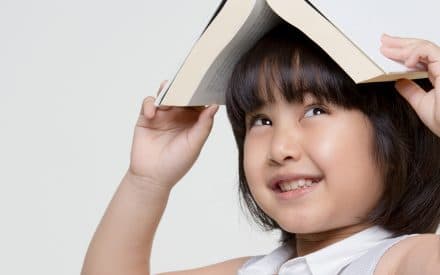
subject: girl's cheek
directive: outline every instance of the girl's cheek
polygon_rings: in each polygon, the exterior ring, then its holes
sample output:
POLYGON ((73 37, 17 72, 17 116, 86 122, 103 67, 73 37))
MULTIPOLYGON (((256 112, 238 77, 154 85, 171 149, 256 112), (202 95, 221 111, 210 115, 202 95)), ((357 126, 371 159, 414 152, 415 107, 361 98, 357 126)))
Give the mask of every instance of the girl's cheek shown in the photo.
POLYGON ((326 170, 332 170, 335 166, 344 165, 343 161, 344 157, 350 154, 349 149, 355 141, 348 138, 344 131, 349 130, 344 128, 335 121, 331 123, 327 120, 321 120, 319 121, 315 120, 313 125, 312 123, 303 128, 305 134, 303 139, 304 153, 320 168, 326 170))
POLYGON ((252 135, 247 136, 244 143, 244 154, 245 158, 247 155, 249 158, 256 157, 257 155, 262 153, 262 152, 261 148, 259 151, 259 149, 263 142, 262 139, 256 136, 251 134, 252 135))
POLYGON ((333 160, 342 152, 341 149, 344 149, 339 146, 344 144, 344 141, 337 137, 334 132, 328 131, 322 131, 325 129, 321 129, 317 131, 315 131, 320 133, 313 133, 310 137, 306 138, 309 145, 308 147, 315 153, 312 154, 316 156, 320 159, 327 162, 333 160))
POLYGON ((338 150, 339 145, 344 143, 333 129, 324 123, 314 123, 316 124, 303 128, 305 135, 303 139, 303 143, 305 146, 304 150, 311 155, 327 161, 337 156, 334 154, 339 154, 342 152, 338 150))
POLYGON ((268 142, 267 135, 262 134, 254 132, 250 133, 245 137, 245 139, 243 147, 244 159, 243 158, 244 164, 245 172, 252 173, 252 171, 261 171, 262 166, 266 160, 268 147, 268 142))

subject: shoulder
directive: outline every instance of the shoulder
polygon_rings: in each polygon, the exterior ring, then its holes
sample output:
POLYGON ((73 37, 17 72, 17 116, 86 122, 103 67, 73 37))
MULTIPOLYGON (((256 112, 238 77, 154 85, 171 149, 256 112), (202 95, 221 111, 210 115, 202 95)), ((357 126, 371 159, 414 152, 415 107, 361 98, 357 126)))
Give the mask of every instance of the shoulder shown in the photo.
POLYGON ((410 236, 400 241, 387 250, 381 258, 374 273, 375 275, 384 274, 436 274, 440 268, 440 236, 435 234, 419 234, 421 235, 410 236))
POLYGON ((170 272, 158 274, 159 275, 218 275, 237 274, 237 272, 242 265, 252 257, 243 257, 232 259, 222 262, 204 267, 188 270, 170 272))

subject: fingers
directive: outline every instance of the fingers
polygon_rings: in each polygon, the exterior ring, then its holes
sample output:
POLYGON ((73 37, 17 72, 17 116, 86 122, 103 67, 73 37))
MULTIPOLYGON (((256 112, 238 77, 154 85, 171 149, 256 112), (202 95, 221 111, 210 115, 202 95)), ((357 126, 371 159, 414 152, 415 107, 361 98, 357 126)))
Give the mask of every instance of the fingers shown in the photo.
POLYGON ((440 93, 434 89, 427 93, 413 81, 405 79, 397 81, 395 86, 398 91, 408 102, 415 111, 424 124, 435 134, 440 137, 440 93))
POLYGON ((395 87, 398 92, 404 97, 416 112, 419 113, 420 105, 421 102, 426 93, 421 87, 414 82, 410 80, 406 79, 401 79, 397 81, 396 82, 395 87))
POLYGON ((419 62, 421 62, 428 65, 429 64, 435 62, 439 62, 440 60, 440 51, 438 47, 432 43, 427 41, 420 41, 412 47, 413 48, 409 51, 408 56, 405 62, 406 66, 412 67, 419 62))
POLYGON ((381 53, 385 56, 393 60, 400 62, 402 62, 407 58, 408 54, 408 49, 396 48, 386 47, 382 46, 380 49, 381 53))
MULTIPOLYGON (((206 141, 212 129, 215 113, 219 110, 219 105, 212 105, 208 107, 202 106, 186 107, 164 106, 170 110, 163 110, 155 105, 155 97, 149 96, 143 100, 142 105, 141 112, 137 120, 135 128, 135 133, 141 133, 144 135, 158 136, 158 134, 176 138, 176 140, 183 140, 190 150, 195 150, 195 152, 200 152, 200 149, 206 141)), ((161 83, 161 89, 163 89, 165 83, 161 83)))
POLYGON ((393 48, 405 46, 409 45, 415 42, 418 39, 409 38, 405 38, 394 36, 393 36, 386 34, 382 34, 381 39, 382 44, 387 46, 388 47, 393 47, 393 48))
MULTIPOLYGON (((154 104, 156 98, 152 96, 147 96, 143 101, 140 113, 140 115, 142 115, 149 119, 151 119, 155 116, 156 109, 164 110, 168 110, 172 108, 171 106, 162 106, 156 107, 154 104)), ((162 81, 158 90, 156 94, 157 97, 166 85, 168 81, 164 80, 165 81, 162 81)))
POLYGON ((143 101, 141 110, 140 115, 141 115, 148 119, 152 119, 153 118, 155 113, 156 107, 154 104, 155 100, 155 98, 151 96, 147 96, 143 101))
POLYGON ((206 114, 202 114, 202 115, 207 117, 208 119, 212 119, 215 115, 217 112, 219 108, 219 105, 214 104, 212 105, 211 105, 205 108, 206 107, 204 107, 206 110, 206 114))
POLYGON ((431 63, 440 61, 440 48, 436 45, 431 42, 422 39, 404 38, 394 37, 386 35, 383 35, 381 41, 382 41, 382 45, 380 49, 383 54, 387 57, 404 63, 408 67, 413 68, 417 68, 418 64, 422 63, 425 64, 424 69, 429 69, 425 66, 431 63))
POLYGON ((427 127, 440 137, 440 47, 433 43, 422 39, 402 38, 383 35, 382 40, 381 52, 387 57, 404 63, 407 67, 414 68, 421 68, 428 71, 428 76, 433 86, 432 90, 426 92, 414 82, 406 79, 397 81, 395 86, 397 90, 409 103, 427 127))
POLYGON ((219 106, 215 104, 205 107, 204 106, 198 107, 185 107, 193 110, 197 110, 199 112, 198 119, 198 125, 201 121, 201 124, 211 123, 215 115, 219 108, 219 106))
POLYGON ((382 40, 381 52, 388 58, 404 63, 407 67, 425 71, 428 71, 428 77, 431 82, 438 91, 440 80, 440 47, 431 42, 422 39, 402 38, 383 35, 382 40))
POLYGON ((197 123, 190 130, 188 134, 190 139, 192 140, 200 147, 203 145, 210 133, 212 128, 214 119, 213 119, 219 108, 219 106, 215 104, 207 107, 201 107, 204 108, 202 112, 199 116, 197 123))
POLYGON ((411 65, 412 67, 416 64, 407 64, 408 59, 412 52, 415 46, 415 40, 408 38, 409 39, 388 36, 384 34, 381 39, 382 43, 380 50, 382 54, 389 58, 399 62, 405 63, 406 67, 407 66, 411 65))

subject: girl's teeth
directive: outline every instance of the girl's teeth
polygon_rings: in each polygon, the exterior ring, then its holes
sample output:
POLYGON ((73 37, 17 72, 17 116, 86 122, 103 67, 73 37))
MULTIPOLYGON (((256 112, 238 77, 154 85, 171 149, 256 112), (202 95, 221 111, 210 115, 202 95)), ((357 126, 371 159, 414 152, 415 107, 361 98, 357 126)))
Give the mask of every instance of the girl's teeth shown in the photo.
POLYGON ((300 179, 300 180, 293 182, 283 183, 279 185, 280 189, 284 192, 285 192, 298 189, 301 188, 305 188, 309 187, 313 184, 311 180, 300 179))
POLYGON ((294 182, 290 183, 287 185, 285 186, 289 188, 285 188, 288 190, 297 189, 298 188, 298 184, 296 183, 292 183, 294 182))
POLYGON ((286 192, 286 188, 285 185, 279 185, 281 190, 284 192, 286 192))

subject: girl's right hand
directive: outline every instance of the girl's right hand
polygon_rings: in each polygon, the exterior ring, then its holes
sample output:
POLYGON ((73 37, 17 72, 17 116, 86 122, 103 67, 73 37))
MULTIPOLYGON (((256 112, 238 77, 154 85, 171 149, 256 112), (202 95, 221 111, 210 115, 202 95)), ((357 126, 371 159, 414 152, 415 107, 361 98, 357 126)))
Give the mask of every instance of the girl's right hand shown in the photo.
MULTIPOLYGON (((143 184, 151 184, 170 189, 182 178, 195 162, 212 128, 214 116, 218 109, 218 105, 212 105, 209 107, 174 107, 164 106, 156 107, 154 104, 155 98, 151 96, 144 99, 141 111, 135 128, 131 154, 130 166, 127 173, 134 177, 143 184)), ((164 84, 163 82, 159 91, 163 88, 164 84)))

